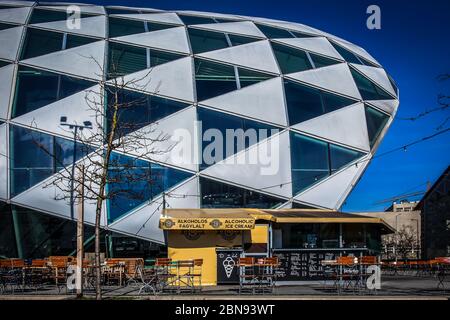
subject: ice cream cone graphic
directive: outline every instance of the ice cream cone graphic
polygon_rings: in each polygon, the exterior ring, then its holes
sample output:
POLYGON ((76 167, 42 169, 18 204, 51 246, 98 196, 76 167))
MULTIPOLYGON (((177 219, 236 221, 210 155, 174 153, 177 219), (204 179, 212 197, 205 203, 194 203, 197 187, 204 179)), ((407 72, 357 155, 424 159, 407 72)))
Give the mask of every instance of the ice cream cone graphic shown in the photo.
POLYGON ((223 264, 226 274, 227 278, 230 278, 233 270, 235 266, 235 262, 232 257, 228 256, 225 260, 224 258, 223 264))

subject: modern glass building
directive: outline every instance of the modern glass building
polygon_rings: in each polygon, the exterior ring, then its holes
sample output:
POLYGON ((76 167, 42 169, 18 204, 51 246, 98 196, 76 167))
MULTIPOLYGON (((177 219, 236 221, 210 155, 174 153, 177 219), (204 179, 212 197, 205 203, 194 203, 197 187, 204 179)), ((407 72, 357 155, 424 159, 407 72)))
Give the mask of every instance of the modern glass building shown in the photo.
MULTIPOLYGON (((150 125, 171 137, 179 128, 190 134, 191 154, 202 154, 212 141, 204 138, 210 128, 226 135, 226 130, 256 130, 256 137, 217 151, 229 159, 239 159, 256 150, 262 153, 273 140, 279 145, 279 169, 276 174, 261 175, 261 166, 209 161, 175 161, 170 157, 155 155, 151 161, 139 159, 131 152, 117 152, 112 155, 119 164, 130 164, 135 172, 146 172, 152 183, 116 183, 111 179, 107 190, 136 190, 145 197, 136 198, 119 195, 109 200, 103 210, 102 225, 105 235, 104 245, 111 252, 153 252, 164 243, 164 234, 158 227, 163 200, 169 208, 306 208, 339 209, 365 170, 392 122, 399 104, 397 88, 393 80, 377 61, 361 47, 330 34, 302 24, 254 17, 185 11, 164 11, 144 8, 106 7, 80 4, 80 19, 76 21, 67 12, 68 4, 19 1, 1 1, 0 9, 0 256, 37 257, 53 254, 69 254, 74 251, 75 228, 68 203, 58 199, 58 190, 48 185, 60 171, 70 168, 75 150, 77 160, 84 158, 90 150, 74 149, 71 132, 60 125, 62 115, 76 124, 92 119, 93 115, 87 105, 86 93, 110 85, 115 80, 141 80, 139 87, 125 87, 120 102, 139 101, 132 109, 120 115, 120 121, 133 125, 122 128, 121 134, 125 136, 150 125)), ((94 204, 85 203, 85 220, 88 239, 94 222, 94 204)), ((108 131, 108 108, 111 97, 104 91, 105 125, 102 130, 108 131)))

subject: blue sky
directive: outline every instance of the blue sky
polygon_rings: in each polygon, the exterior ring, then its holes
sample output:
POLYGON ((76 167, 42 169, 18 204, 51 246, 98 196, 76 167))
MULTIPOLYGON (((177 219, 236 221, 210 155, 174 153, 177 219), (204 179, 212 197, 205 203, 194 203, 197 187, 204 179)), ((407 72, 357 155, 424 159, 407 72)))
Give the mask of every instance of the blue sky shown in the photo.
MULTIPOLYGON (((443 83, 435 79, 439 74, 450 73, 450 48, 448 19, 450 14, 450 0, 415 1, 401 0, 372 1, 360 0, 337 1, 333 0, 260 1, 252 0, 186 0, 182 1, 174 0, 106 0, 86 0, 86 2, 107 5, 121 5, 167 9, 206 11, 264 17, 303 23, 334 34, 363 47, 377 59, 393 77, 400 90, 400 107, 397 117, 402 118, 414 116, 426 110, 437 106, 437 94, 444 93, 450 96, 450 80, 443 83), (371 3, 381 7, 381 30, 370 30, 366 28, 366 9, 371 3)), ((411 148, 372 161, 362 178, 349 197, 342 209, 350 212, 383 210, 390 203, 374 204, 381 200, 416 190, 424 190, 426 181, 434 182, 450 163, 450 132, 411 148)), ((395 120, 377 152, 379 154, 437 132, 437 128, 450 114, 450 110, 436 112, 416 121, 395 120)))

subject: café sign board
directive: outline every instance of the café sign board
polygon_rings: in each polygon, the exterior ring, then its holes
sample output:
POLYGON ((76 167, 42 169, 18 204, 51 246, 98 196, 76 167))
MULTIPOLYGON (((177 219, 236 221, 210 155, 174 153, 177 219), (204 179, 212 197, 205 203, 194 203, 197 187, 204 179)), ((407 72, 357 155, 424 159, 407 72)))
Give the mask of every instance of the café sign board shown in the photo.
POLYGON ((238 218, 228 217, 230 218, 218 218, 196 217, 178 218, 169 217, 165 218, 160 218, 160 228, 164 230, 247 230, 254 229, 255 225, 255 219, 251 217, 245 218, 240 217, 238 218))

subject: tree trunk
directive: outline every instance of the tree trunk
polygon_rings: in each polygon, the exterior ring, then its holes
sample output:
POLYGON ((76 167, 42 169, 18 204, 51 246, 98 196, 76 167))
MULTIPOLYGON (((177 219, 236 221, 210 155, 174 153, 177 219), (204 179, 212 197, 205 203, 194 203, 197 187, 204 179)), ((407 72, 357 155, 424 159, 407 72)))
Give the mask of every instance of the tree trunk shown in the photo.
POLYGON ((95 228, 95 276, 96 282, 95 280, 96 286, 96 300, 101 300, 102 298, 101 285, 101 271, 100 250, 101 252, 100 245, 100 224, 101 216, 102 200, 98 198, 97 203, 96 211, 95 228))

